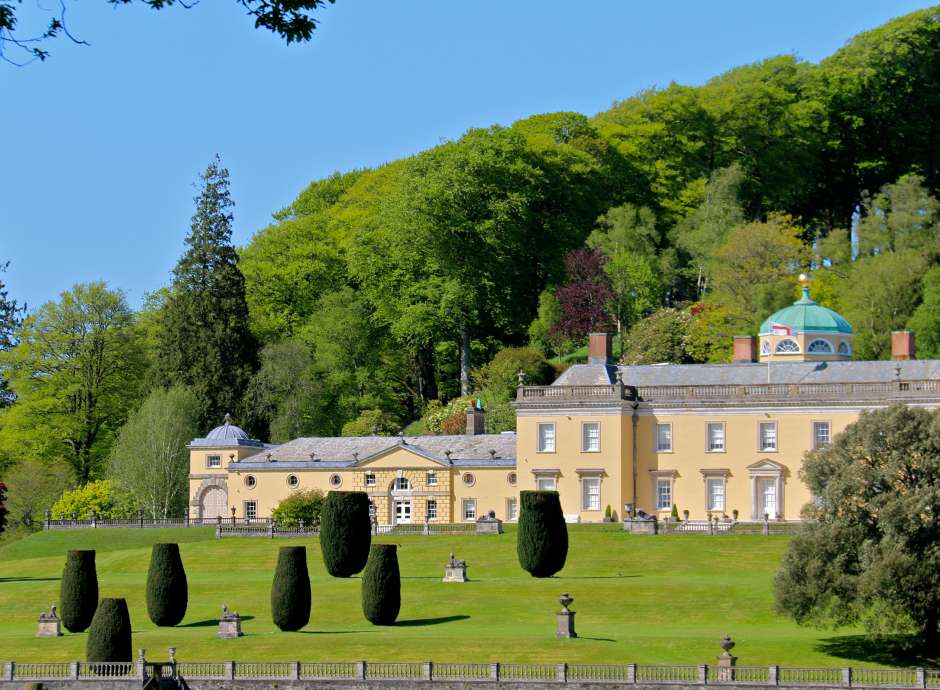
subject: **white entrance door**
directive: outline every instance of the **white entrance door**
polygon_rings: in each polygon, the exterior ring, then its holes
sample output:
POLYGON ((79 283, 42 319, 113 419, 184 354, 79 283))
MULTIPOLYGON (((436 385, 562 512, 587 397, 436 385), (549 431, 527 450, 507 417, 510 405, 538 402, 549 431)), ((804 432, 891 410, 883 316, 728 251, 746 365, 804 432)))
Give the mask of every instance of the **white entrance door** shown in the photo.
POLYGON ((213 486, 206 489, 202 496, 200 503, 200 514, 203 519, 208 520, 215 520, 218 516, 225 517, 227 510, 227 492, 223 487, 213 486))
POLYGON ((761 512, 761 519, 766 514, 771 519, 775 519, 778 513, 777 504, 777 483, 775 479, 760 479, 761 512))
POLYGON ((412 506, 410 500, 395 500, 395 524, 407 524, 411 523, 412 506))

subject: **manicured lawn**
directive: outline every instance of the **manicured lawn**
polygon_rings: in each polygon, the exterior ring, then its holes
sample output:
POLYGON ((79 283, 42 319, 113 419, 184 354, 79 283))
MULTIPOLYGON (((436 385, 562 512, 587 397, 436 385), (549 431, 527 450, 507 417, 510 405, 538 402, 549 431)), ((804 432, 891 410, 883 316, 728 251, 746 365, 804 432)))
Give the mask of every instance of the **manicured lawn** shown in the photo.
POLYGON ((714 663, 718 640, 727 632, 735 638, 741 664, 820 665, 864 665, 864 661, 829 655, 826 650, 857 647, 853 632, 804 629, 772 612, 772 577, 787 543, 787 537, 682 535, 649 537, 625 535, 617 526, 570 526, 571 547, 566 568, 555 579, 533 579, 517 566, 514 530, 498 537, 454 536, 379 538, 384 542, 399 544, 403 606, 396 627, 373 627, 361 616, 359 578, 334 579, 325 574, 317 540, 215 539, 212 530, 111 530, 40 533, 0 548, 0 660, 83 660, 85 634, 67 634, 61 639, 36 639, 36 616, 56 600, 65 552, 71 548, 96 548, 101 595, 127 597, 134 629, 134 648, 146 648, 149 659, 165 658, 167 646, 177 646, 180 660, 397 660, 640 663, 714 663), (269 591, 279 545, 307 544, 314 602, 311 623, 300 633, 280 633, 270 621, 269 591), (183 625, 158 629, 148 619, 143 595, 152 542, 179 541, 190 587, 189 608, 183 625), (553 638, 558 595, 567 590, 573 596, 580 639, 559 641, 553 638), (244 615, 246 636, 237 640, 216 639, 216 621, 223 603, 244 615), (442 584, 442 568, 451 550, 469 562, 469 584, 442 584))

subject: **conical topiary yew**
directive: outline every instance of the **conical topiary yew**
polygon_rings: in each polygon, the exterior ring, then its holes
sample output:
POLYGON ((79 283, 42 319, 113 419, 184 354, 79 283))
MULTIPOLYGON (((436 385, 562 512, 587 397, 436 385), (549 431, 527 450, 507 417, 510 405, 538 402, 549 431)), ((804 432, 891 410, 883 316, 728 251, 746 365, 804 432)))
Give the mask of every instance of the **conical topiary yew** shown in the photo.
POLYGON ((376 625, 393 625, 399 613, 401 604, 400 577, 396 545, 377 544, 371 546, 368 561, 362 576, 362 607, 365 618, 376 625))
POLYGON ((188 587, 186 575, 181 558, 178 543, 159 543, 153 545, 147 583, 147 604, 148 614, 152 622, 159 626, 175 626, 183 620, 188 606, 188 587))
POLYGON ((88 662, 128 662, 132 660, 132 630, 127 605, 124 598, 105 598, 100 601, 88 631, 88 637, 86 645, 86 657, 88 662))
POLYGON ((64 626, 69 632, 81 632, 86 630, 91 623, 97 607, 99 591, 96 571, 94 550, 74 550, 68 552, 61 581, 58 611, 64 626))
POLYGON ((568 548, 568 534, 560 503, 559 494, 555 491, 522 491, 520 496, 521 500, 521 510, 518 522, 517 553, 521 567, 535 577, 549 577, 560 571, 565 565, 568 548))
POLYGON ((309 621, 311 606, 311 588, 306 559, 306 548, 302 546, 280 547, 271 593, 271 607, 273 623, 283 631, 297 631, 304 627, 309 621))
POLYGON ((363 492, 340 492, 332 491, 327 494, 321 513, 320 532, 320 542, 324 563, 327 570, 333 577, 348 577, 362 571, 368 560, 371 541, 371 524, 368 495, 363 492))

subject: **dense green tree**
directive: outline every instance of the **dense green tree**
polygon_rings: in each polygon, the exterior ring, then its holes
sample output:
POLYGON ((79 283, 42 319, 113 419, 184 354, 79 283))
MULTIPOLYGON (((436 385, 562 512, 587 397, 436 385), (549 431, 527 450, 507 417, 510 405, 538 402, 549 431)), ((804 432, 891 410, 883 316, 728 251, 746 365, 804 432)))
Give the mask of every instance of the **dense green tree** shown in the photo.
POLYGON ((132 662, 132 627, 125 598, 103 598, 98 605, 88 631, 86 646, 86 661, 91 662, 132 662))
POLYGON ((6 369, 17 403, 4 411, 0 443, 17 457, 26 456, 47 462, 66 461, 72 469, 76 480, 81 484, 100 475, 109 453, 114 436, 124 421, 130 407, 139 399, 141 378, 145 365, 138 332, 134 327, 134 315, 121 292, 108 289, 104 283, 78 284, 55 302, 49 302, 27 318, 16 332, 17 345, 0 355, 0 361, 6 369))
POLYGON ((325 498, 323 492, 317 489, 293 491, 272 510, 271 517, 279 527, 295 528, 302 524, 307 527, 312 527, 320 517, 325 498))
POLYGON ((368 559, 362 578, 362 608, 365 618, 375 625, 394 625, 401 606, 401 587, 399 566, 397 556, 397 546, 393 544, 373 544, 369 552, 368 559))
POLYGON ((567 281, 555 290, 560 307, 560 319, 557 327, 560 333, 573 340, 582 341, 592 332, 608 330, 610 322, 609 306, 614 298, 609 278, 604 270, 604 257, 597 251, 585 248, 573 251, 565 257, 567 281))
POLYGON ((94 515, 103 518, 128 518, 136 515, 138 508, 133 496, 118 482, 111 480, 96 480, 62 493, 52 505, 51 512, 53 519, 72 519, 73 515, 80 520, 90 519, 94 515))
POLYGON ((523 372, 527 385, 547 385, 554 379, 556 371, 539 350, 529 347, 503 348, 491 360, 478 370, 474 378, 481 389, 488 389, 495 395, 507 399, 515 397, 515 391, 518 384, 518 373, 523 372))
POLYGON ((858 224, 859 252, 863 255, 875 255, 890 252, 912 251, 937 253, 940 240, 940 203, 933 197, 925 186, 923 177, 909 174, 901 176, 896 182, 884 186, 880 191, 866 206, 866 212, 858 224))
POLYGON ((75 550, 68 552, 60 584, 58 607, 63 626, 70 632, 81 632, 87 629, 91 623, 97 607, 99 591, 95 561, 95 550, 75 550))
POLYGON ((313 362, 308 346, 296 339, 292 339, 269 344, 260 353, 260 368, 251 379, 246 395, 251 416, 255 427, 267 427, 267 436, 275 443, 282 443, 301 436, 315 435, 322 430, 319 420, 319 406, 320 388, 313 378, 313 362))
POLYGON ((6 506, 6 498, 7 486, 2 482, 0 482, 0 535, 6 530, 8 510, 6 506))
POLYGON ((539 295, 537 315, 530 324, 528 331, 531 345, 540 349, 548 356, 557 354, 571 348, 571 343, 559 331, 558 325, 561 318, 561 307, 553 289, 547 289, 539 295))
POLYGON ((35 460, 26 459, 17 463, 4 474, 4 481, 10 490, 7 502, 10 521, 18 526, 38 528, 42 525, 45 513, 70 486, 74 480, 70 468, 61 462, 48 464, 35 460))
POLYGON ((338 577, 348 577, 359 572, 364 568, 369 557, 369 549, 371 542, 371 524, 368 495, 363 492, 347 492, 329 491, 323 505, 320 527, 320 543, 325 567, 331 576, 338 577))
POLYGON ((368 409, 362 411, 358 417, 343 425, 341 436, 348 436, 392 435, 402 427, 397 419, 390 414, 379 409, 368 409))
MULTIPOLYGON (((9 350, 16 344, 16 332, 21 324, 22 314, 24 310, 9 294, 4 282, 0 279, 0 353, 9 350)), ((4 371, 4 364, 0 359, 0 409, 9 405, 14 401, 14 394, 9 388, 4 371)), ((0 263, 0 273, 6 272, 10 262, 0 263)))
POLYGON ((110 476, 118 481, 132 495, 135 502, 154 518, 179 517, 187 512, 189 456, 186 446, 195 438, 201 435, 198 423, 200 408, 198 399, 192 392, 180 385, 169 389, 155 388, 137 410, 131 414, 119 433, 110 455, 110 476))
POLYGON ((624 348, 621 354, 621 363, 628 364, 684 363, 689 361, 688 344, 689 329, 692 318, 687 310, 672 308, 661 308, 635 324, 627 335, 624 348))
POLYGON ((520 495, 521 510, 518 524, 517 553, 521 567, 535 577, 550 577, 561 570, 565 565, 568 549, 568 533, 561 507, 558 491, 522 491, 520 495))
POLYGON ((160 626, 175 626, 184 619, 188 603, 188 585, 185 571, 180 554, 179 545, 174 543, 158 543, 153 545, 150 564, 148 572, 146 596, 148 615, 154 624, 160 626))
POLYGON ((915 333, 918 357, 925 359, 940 359, 940 266, 935 266, 925 273, 922 279, 922 301, 908 321, 907 328, 915 333))
POLYGON ((311 588, 306 559, 306 548, 302 546, 280 547, 271 592, 271 611, 274 624, 283 631, 297 631, 304 627, 309 621, 311 606, 311 588))
POLYGON ((238 266, 238 257, 231 241, 233 215, 228 173, 217 156, 200 176, 200 185, 190 231, 185 241, 187 248, 175 267, 173 284, 162 314, 158 355, 160 371, 166 381, 186 385, 197 395, 201 406, 200 427, 219 423, 227 412, 241 411, 242 399, 257 363, 257 343, 250 330, 244 280, 238 266))
POLYGON ((909 631, 920 635, 927 649, 935 650, 940 614, 940 530, 936 517, 940 512, 940 423, 936 412, 899 405, 863 414, 830 444, 808 454, 801 475, 817 500, 803 510, 808 523, 791 542, 775 581, 777 607, 801 623, 864 624, 872 633, 909 631))

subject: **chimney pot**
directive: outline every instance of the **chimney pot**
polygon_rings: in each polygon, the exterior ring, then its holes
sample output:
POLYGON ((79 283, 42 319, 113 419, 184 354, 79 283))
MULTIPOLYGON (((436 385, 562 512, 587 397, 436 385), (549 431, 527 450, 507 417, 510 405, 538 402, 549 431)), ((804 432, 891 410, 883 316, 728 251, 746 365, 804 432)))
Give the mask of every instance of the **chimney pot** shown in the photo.
POLYGON ((758 361, 758 340, 756 336, 734 336, 733 345, 733 363, 746 363, 758 361))
POLYGON ((612 363, 613 359, 612 354, 612 333, 601 332, 589 334, 588 357, 588 363, 594 365, 604 365, 612 363))
POLYGON ((896 331, 892 333, 892 359, 896 361, 912 360, 916 358, 915 338, 913 331, 896 331))

